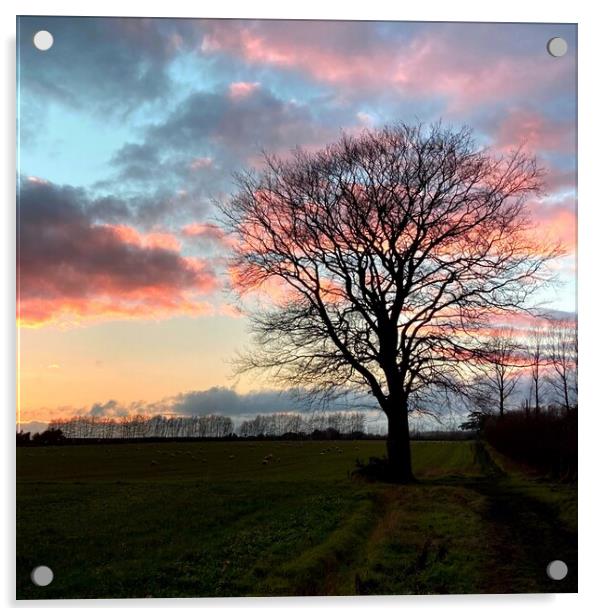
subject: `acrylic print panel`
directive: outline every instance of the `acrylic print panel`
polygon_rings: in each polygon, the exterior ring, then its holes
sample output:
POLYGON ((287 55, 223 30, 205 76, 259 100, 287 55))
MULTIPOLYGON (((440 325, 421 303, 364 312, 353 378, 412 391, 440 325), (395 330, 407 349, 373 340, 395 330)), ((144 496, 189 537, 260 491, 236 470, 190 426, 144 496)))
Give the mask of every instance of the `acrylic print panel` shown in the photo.
POLYGON ((18 24, 18 271, 19 391, 17 423, 17 595, 20 599, 312 595, 577 592, 576 465, 576 25, 564 24, 425 23, 20 17, 18 24))

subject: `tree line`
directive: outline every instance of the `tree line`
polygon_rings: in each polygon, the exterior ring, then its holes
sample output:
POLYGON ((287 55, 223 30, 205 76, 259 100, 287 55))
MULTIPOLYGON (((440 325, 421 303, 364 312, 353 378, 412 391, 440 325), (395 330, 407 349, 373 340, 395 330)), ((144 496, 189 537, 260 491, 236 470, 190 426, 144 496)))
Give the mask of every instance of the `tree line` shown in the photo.
POLYGON ((489 416, 484 418, 480 427, 480 435, 499 452, 544 474, 557 479, 570 482, 577 480, 578 454, 578 442, 577 433, 578 425, 576 409, 571 409, 568 413, 560 407, 551 406, 539 415, 528 414, 524 411, 511 411, 503 416, 489 416))
POLYGON ((364 414, 359 412, 336 412, 334 413, 316 413, 308 417, 300 414, 278 413, 267 415, 257 415, 254 419, 243 421, 237 431, 238 435, 242 437, 273 436, 281 436, 287 434, 312 434, 316 432, 334 431, 339 434, 365 434, 366 419, 364 414))
POLYGON ((216 414, 201 416, 181 417, 156 415, 151 417, 140 415, 112 417, 78 416, 65 419, 55 419, 50 422, 44 438, 36 435, 30 440, 29 433, 17 433, 17 443, 61 444, 65 439, 124 439, 165 438, 169 439, 188 438, 202 438, 217 439, 230 437, 253 438, 276 438, 288 435, 297 437, 310 436, 325 438, 337 438, 342 435, 361 435, 365 433, 366 419, 364 414, 356 412, 317 413, 307 416, 296 413, 281 413, 258 415, 254 419, 243 420, 237 428, 231 418, 216 414))
POLYGON ((506 328, 498 329, 483 345, 480 361, 476 363, 475 375, 468 393, 476 413, 495 414, 502 416, 510 409, 522 409, 527 415, 531 413, 538 416, 546 406, 560 409, 566 413, 577 406, 578 386, 578 341, 576 323, 563 321, 545 322, 541 324, 524 332, 506 328), (518 387, 522 379, 523 387, 518 387))
POLYGON ((234 433, 234 422, 228 417, 215 414, 202 416, 180 417, 175 416, 169 417, 158 415, 150 417, 138 414, 116 418, 110 417, 79 416, 66 419, 57 419, 50 421, 49 430, 60 430, 65 437, 71 439, 127 439, 150 438, 222 438, 234 433))

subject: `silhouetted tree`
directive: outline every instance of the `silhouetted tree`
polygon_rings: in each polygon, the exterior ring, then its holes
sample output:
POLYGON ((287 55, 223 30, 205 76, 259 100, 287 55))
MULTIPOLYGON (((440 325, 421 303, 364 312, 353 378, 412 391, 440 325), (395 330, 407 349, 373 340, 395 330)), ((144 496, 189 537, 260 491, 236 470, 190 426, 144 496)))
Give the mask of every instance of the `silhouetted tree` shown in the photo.
POLYGON ((343 138, 319 152, 294 151, 287 160, 266 154, 264 171, 237 174, 238 192, 220 206, 237 246, 231 264, 234 283, 241 293, 258 288, 279 290, 273 307, 250 310, 256 345, 238 361, 240 370, 264 369, 279 383, 308 386, 315 396, 333 396, 349 388, 371 393, 388 419, 387 455, 397 481, 412 481, 408 416, 416 402, 432 387, 456 387, 465 376, 460 366, 472 358, 478 343, 474 334, 493 313, 501 314, 523 310, 534 289, 549 277, 544 264, 559 253, 558 247, 537 245, 524 200, 540 190, 542 174, 533 160, 520 152, 497 157, 475 145, 469 129, 399 125, 343 138))
POLYGON ((289 413, 279 413, 264 415, 258 415, 253 419, 242 421, 236 433, 242 437, 273 436, 282 436, 286 434, 310 434, 315 431, 322 432, 329 430, 335 430, 341 434, 350 435, 354 433, 365 433, 365 416, 359 412, 340 412, 336 413, 318 413, 305 417, 299 414, 289 413))
POLYGON ((498 331, 487 339, 481 349, 478 364, 480 375, 474 383, 474 391, 473 396, 481 410, 487 412, 496 407, 500 416, 504 415, 508 402, 514 393, 520 377, 520 369, 525 366, 526 361, 520 354, 522 350, 517 341, 517 337, 514 331, 508 327, 498 331))
POLYGON ((34 434, 32 440, 33 443, 39 445, 60 445, 65 441, 65 437, 62 431, 59 429, 50 428, 40 433, 34 434))
MULTIPOLYGON (((545 328, 537 327, 532 330, 528 343, 530 358, 531 368, 532 392, 534 396, 534 407, 535 415, 539 416, 541 409, 542 395, 542 381, 543 369, 545 365, 545 348, 546 332, 545 328)), ((529 405, 532 402, 529 399, 529 405)))
POLYGON ((577 402, 577 361, 578 355, 577 350, 577 330, 575 324, 568 322, 560 322, 553 325, 548 331, 548 345, 550 360, 553 368, 548 374, 548 381, 552 387, 557 402, 561 404, 567 413, 577 402))
POLYGON ((230 418, 219 415, 213 415, 186 417, 174 417, 134 415, 119 418, 87 416, 53 420, 50 424, 50 429, 61 430, 67 438, 133 438, 160 437, 169 438, 186 437, 190 438, 197 437, 222 438, 234 433, 233 423, 230 418))
POLYGON ((23 432, 22 430, 16 432, 16 444, 17 446, 22 445, 28 445, 31 441, 31 433, 29 432, 23 432))
POLYGON ((466 421, 459 425, 460 430, 469 430, 474 431, 481 432, 485 423, 491 416, 489 413, 481 411, 471 411, 468 415, 466 421))

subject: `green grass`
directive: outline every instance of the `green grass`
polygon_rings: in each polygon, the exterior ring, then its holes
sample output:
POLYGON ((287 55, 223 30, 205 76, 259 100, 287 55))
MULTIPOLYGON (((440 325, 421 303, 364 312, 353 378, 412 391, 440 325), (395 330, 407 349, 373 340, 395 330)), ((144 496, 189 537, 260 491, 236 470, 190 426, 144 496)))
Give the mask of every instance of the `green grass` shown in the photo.
MULTIPOLYGON (((530 484, 533 480, 517 473, 505 474, 472 442, 417 442, 412 444, 414 468, 420 483, 408 487, 369 483, 349 478, 357 460, 384 454, 384 443, 375 441, 339 442, 216 442, 34 448, 17 449, 17 598, 126 597, 174 597, 313 594, 523 592, 551 588, 536 557, 559 558, 557 540, 546 535, 548 544, 531 549, 529 541, 541 543, 542 532, 553 529, 562 517, 558 501, 548 500, 556 487, 537 480, 537 491, 530 484), (50 565, 56 576, 51 586, 37 588, 28 580, 32 567, 41 564, 50 565), (515 559, 516 576, 509 568, 498 581, 493 574, 503 556, 515 559), (506 517, 498 515, 501 503, 513 507, 506 517), (524 545, 513 545, 512 535, 520 530, 524 545), (519 516, 522 527, 516 530, 512 516, 519 516)), ((559 547, 571 551, 575 534, 568 526, 559 547)), ((571 577, 552 590, 572 590, 577 578, 571 577)), ((574 506, 567 495, 561 510, 574 506)))
POLYGON ((504 483, 507 489, 514 491, 518 494, 544 504, 553 511, 558 520, 569 532, 577 533, 577 485, 570 483, 562 483, 547 481, 545 477, 540 477, 529 469, 514 462, 491 447, 487 445, 487 451, 493 462, 505 476, 504 483))
MULTIPOLYGON (((353 470, 356 460, 385 455, 384 443, 379 441, 288 442, 244 442, 177 442, 159 443, 31 448, 17 449, 18 477, 20 481, 95 482, 135 481, 166 482, 189 480, 211 483, 237 481, 329 481, 347 478, 347 472, 353 470), (263 464, 265 456, 272 456, 268 464, 263 464)), ((470 446, 465 442, 453 442, 439 443, 417 442, 413 444, 413 469, 419 477, 446 474, 480 473, 470 446)))

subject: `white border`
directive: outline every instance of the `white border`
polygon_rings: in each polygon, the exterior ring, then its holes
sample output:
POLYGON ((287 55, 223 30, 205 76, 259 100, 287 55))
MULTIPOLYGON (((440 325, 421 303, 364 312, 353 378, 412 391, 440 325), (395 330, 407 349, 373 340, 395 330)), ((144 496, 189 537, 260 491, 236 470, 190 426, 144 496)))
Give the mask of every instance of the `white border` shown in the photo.
POLYGON ((600 167, 602 137, 600 133, 600 23, 595 3, 588 0, 532 2, 513 0, 495 3, 464 1, 395 2, 379 0, 355 4, 340 1, 308 0, 294 4, 263 0, 245 1, 224 1, 212 4, 177 0, 162 3, 109 0, 87 2, 7 0, 2 7, 2 40, 3 50, 1 98, 4 141, 1 169, 5 199, 2 209, 1 276, 3 328, 0 374, 2 381, 4 425, 5 495, 1 509, 3 535, 0 580, 4 605, 29 611, 40 607, 53 611, 75 606, 81 613, 96 608, 133 612, 151 609, 200 609, 204 612, 226 614, 243 610, 249 615, 311 609, 319 614, 341 609, 350 616, 371 609, 433 613, 439 611, 451 616, 483 613, 507 615, 508 611, 563 616, 571 609, 586 614, 602 603, 598 594, 600 569, 601 483, 600 440, 602 436, 602 409, 599 383, 601 378, 599 325, 601 272, 600 167), (14 294, 15 284, 15 223, 14 202, 15 180, 14 79, 15 14, 111 15, 185 17, 218 17, 427 20, 434 21, 579 22, 579 300, 580 346, 580 506, 579 525, 580 547, 579 595, 532 595, 429 597, 396 597, 194 600, 139 600, 14 602, 14 442, 15 372, 14 294))

